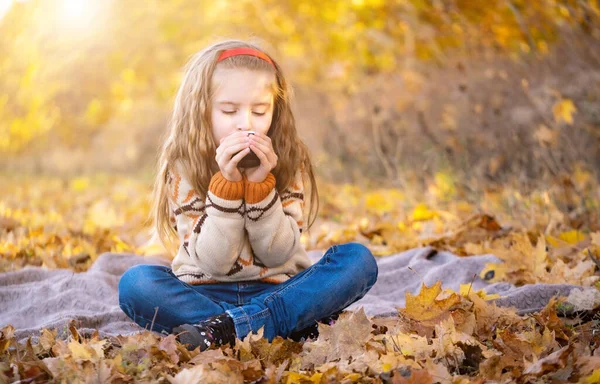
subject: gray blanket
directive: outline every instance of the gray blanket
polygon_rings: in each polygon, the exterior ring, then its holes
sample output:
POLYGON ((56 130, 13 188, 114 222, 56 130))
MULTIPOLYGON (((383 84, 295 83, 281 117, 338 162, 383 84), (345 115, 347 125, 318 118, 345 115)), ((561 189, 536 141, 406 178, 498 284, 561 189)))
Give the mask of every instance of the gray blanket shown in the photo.
MULTIPOLYGON (((69 270, 49 270, 38 267, 28 267, 18 271, 0 274, 0 328, 10 324, 15 327, 17 340, 24 342, 31 335, 35 342, 42 328, 56 328, 60 337, 67 336, 69 320, 74 319, 80 332, 87 335, 97 329, 102 337, 137 333, 143 329, 129 319, 121 310, 118 304, 118 282, 120 277, 129 267, 139 264, 155 264, 170 265, 166 260, 129 254, 103 253, 86 273, 74 273, 69 270)), ((479 274, 486 263, 501 261, 492 255, 460 257, 448 252, 438 252, 430 247, 412 249, 395 255, 378 259, 379 271, 378 281, 366 296, 348 308, 363 307, 369 316, 397 314, 397 307, 404 307, 406 291, 417 295, 423 281, 429 286, 441 279, 443 287, 458 291, 460 283, 471 283, 474 274, 479 274), (409 265, 419 275, 408 269, 409 265)), ((540 284, 518 287, 505 283, 490 284, 476 277, 473 283, 473 290, 485 289, 488 293, 499 293, 503 298, 495 300, 498 305, 516 307, 521 314, 542 309, 553 295, 566 296, 574 289, 591 292, 589 288, 567 285, 554 285, 540 284)), ((323 251, 310 251, 309 255, 314 262, 322 256, 323 251)))

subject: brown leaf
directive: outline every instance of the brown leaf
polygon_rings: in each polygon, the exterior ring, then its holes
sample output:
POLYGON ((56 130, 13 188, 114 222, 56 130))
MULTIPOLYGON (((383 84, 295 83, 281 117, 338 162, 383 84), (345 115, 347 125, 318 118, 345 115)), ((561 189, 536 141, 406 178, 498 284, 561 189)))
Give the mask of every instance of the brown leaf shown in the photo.
POLYGON ((264 337, 255 341, 251 341, 252 351, 253 354, 262 361, 266 363, 271 363, 278 365, 282 363, 286 360, 291 359, 293 354, 301 353, 302 349, 302 345, 289 339, 284 339, 278 336, 269 343, 264 337))
POLYGON ((56 341, 57 330, 56 329, 52 330, 49 330, 45 328, 42 330, 42 334, 40 337, 39 342, 45 351, 51 350, 56 341))
POLYGON ((391 383, 396 384, 433 384, 433 379, 429 373, 425 370, 418 369, 414 369, 409 367, 404 367, 393 371, 391 379, 391 383))
POLYGON ((267 384, 276 384, 280 382, 289 364, 288 359, 278 366, 278 367, 272 364, 268 364, 264 371, 267 379, 267 384))
POLYGON ((554 352, 546 357, 539 360, 535 363, 525 369, 523 373, 526 374, 531 374, 539 377, 540 376, 548 372, 553 371, 567 367, 569 354, 572 352, 573 346, 570 344, 554 352))
POLYGON ((10 345, 14 340, 14 333, 15 329, 12 325, 7 325, 0 330, 0 354, 4 354, 8 349, 10 345))
POLYGON ((600 355, 597 356, 579 356, 577 360, 578 370, 581 375, 590 375, 600 368, 600 355))
POLYGON ((158 345, 159 350, 166 352, 172 362, 176 365, 179 361, 179 356, 177 353, 178 349, 176 337, 174 334, 169 335, 169 336, 162 338, 158 345))
POLYGON ((514 309, 498 307, 496 304, 488 302, 475 293, 470 293, 469 298, 473 304, 473 312, 476 317, 476 326, 475 335, 480 339, 491 339, 494 334, 496 329, 509 326, 520 322, 524 319, 517 315, 514 309))
POLYGON ((449 367, 459 368, 465 358, 465 354, 460 345, 478 346, 479 342, 472 337, 466 334, 456 330, 453 318, 449 317, 443 320, 435 326, 436 336, 432 341, 432 346, 436 351, 435 356, 438 358, 444 358, 444 360, 449 367))
POLYGON ((69 330, 74 341, 79 342, 81 341, 81 338, 78 331, 77 330, 76 325, 76 321, 74 320, 70 320, 68 326, 69 330))
MULTIPOLYGON (((559 318, 556 311, 556 306, 558 301, 554 296, 544 308, 538 313, 534 315, 534 316, 540 324, 546 327, 551 330, 555 332, 555 337, 561 339, 565 341, 569 341, 569 335, 573 333, 571 332, 559 318)), ((559 301, 565 301, 563 299, 559 301)))
POLYGON ((59 339, 58 338, 52 348, 52 352, 54 356, 61 356, 65 355, 70 354, 70 351, 68 345, 63 340, 59 339))
POLYGON ((99 360, 96 366, 96 371, 94 375, 88 378, 88 383, 98 383, 105 384, 112 383, 115 376, 113 372, 114 368, 112 364, 112 360, 99 360))
POLYGON ((345 361, 352 357, 356 357, 365 352, 365 344, 370 337, 370 333, 372 324, 365 314, 362 308, 355 312, 343 312, 333 326, 319 324, 319 336, 317 340, 313 342, 304 343, 303 360, 303 366, 318 366, 327 362, 336 360, 345 361))

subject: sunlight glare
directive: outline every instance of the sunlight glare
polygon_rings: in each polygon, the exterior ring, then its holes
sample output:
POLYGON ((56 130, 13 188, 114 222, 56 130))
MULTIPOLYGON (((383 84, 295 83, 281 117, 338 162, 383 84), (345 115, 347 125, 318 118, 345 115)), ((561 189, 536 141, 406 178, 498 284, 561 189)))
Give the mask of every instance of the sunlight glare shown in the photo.
POLYGON ((62 0, 62 12, 63 18, 65 22, 72 26, 85 26, 90 20, 92 16, 89 0, 62 0))
POLYGON ((63 0, 63 9, 64 13, 67 18, 80 18, 84 14, 85 8, 84 0, 63 0))
POLYGON ((2 19, 5 14, 9 9, 11 5, 12 1, 13 0, 0 0, 0 20, 2 20, 2 19))

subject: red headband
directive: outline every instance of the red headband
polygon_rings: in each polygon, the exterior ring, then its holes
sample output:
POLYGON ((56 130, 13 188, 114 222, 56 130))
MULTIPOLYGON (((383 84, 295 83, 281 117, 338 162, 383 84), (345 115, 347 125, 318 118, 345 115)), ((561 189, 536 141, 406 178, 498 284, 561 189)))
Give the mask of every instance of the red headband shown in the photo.
POLYGON ((262 59, 268 62, 275 67, 273 61, 264 53, 258 50, 251 48, 234 48, 236 49, 231 49, 223 51, 217 60, 217 62, 221 61, 227 58, 232 56, 243 55, 249 55, 257 57, 262 59))

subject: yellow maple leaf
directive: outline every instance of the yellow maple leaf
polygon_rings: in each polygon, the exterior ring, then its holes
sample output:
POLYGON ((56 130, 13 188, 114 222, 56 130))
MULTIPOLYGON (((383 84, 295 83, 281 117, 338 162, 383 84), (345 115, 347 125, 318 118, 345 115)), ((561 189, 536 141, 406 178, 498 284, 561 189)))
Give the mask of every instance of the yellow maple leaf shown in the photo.
POLYGON ((585 235, 580 231, 576 230, 572 230, 561 233, 558 238, 572 245, 577 243, 585 239, 585 235))
POLYGON ((132 252, 133 250, 130 245, 123 241, 119 236, 115 235, 111 237, 113 238, 112 239, 115 243, 111 249, 112 252, 118 252, 116 253, 127 252, 132 252))
POLYGON ((485 300, 493 300, 501 297, 501 296, 497 294, 493 294, 489 295, 482 289, 476 292, 471 289, 471 284, 460 284, 460 288, 459 291, 460 295, 469 298, 467 297, 471 294, 475 294, 485 300))
POLYGON ((94 350, 96 356, 101 358, 105 358, 104 350, 106 347, 107 342, 108 344, 108 340, 104 339, 99 339, 95 338, 91 340, 90 340, 87 345, 88 347, 94 350))
POLYGON ((406 293, 406 308, 401 310, 401 312, 413 319, 419 321, 436 319, 441 316, 453 306, 461 301, 460 296, 454 293, 440 300, 437 299, 438 295, 442 292, 441 281, 437 281, 432 287, 428 287, 423 283, 419 293, 416 297, 409 292, 406 293))
POLYGON ((390 352, 394 352, 394 349, 399 349, 399 352, 406 356, 412 356, 418 359, 423 359, 429 356, 433 350, 429 344, 427 338, 419 335, 402 333, 389 336, 391 343, 386 343, 386 349, 390 352))
POLYGON ((388 200, 379 192, 374 192, 366 195, 365 200, 365 205, 367 209, 371 212, 379 214, 384 214, 382 213, 389 212, 393 208, 393 204, 388 200))
POLYGON ((548 273, 546 269, 548 265, 546 246, 546 239, 542 234, 537 240, 535 247, 526 233, 513 233, 510 237, 510 242, 505 241, 489 248, 488 252, 495 255, 505 262, 502 264, 486 264, 479 276, 483 279, 491 282, 504 281, 508 275, 513 278, 518 277, 528 282, 545 281, 548 279, 548 273))
POLYGON ((562 241, 555 237, 550 235, 546 235, 546 242, 551 246, 556 248, 560 247, 565 244, 562 241))
POLYGON ((323 374, 321 373, 316 373, 311 376, 308 376, 300 373, 294 372, 287 372, 287 377, 286 384, 297 384, 309 382, 312 383, 319 383, 321 380, 323 374))
POLYGON ((412 220, 415 221, 424 221, 429 220, 436 216, 436 212, 430 210, 425 204, 421 203, 416 206, 415 207, 412 214, 412 220))
POLYGON ((71 353, 72 358, 75 360, 81 359, 86 360, 88 360, 92 358, 92 354, 91 350, 87 346, 76 341, 71 341, 68 345, 68 347, 71 353))
POLYGON ((81 177, 71 180, 70 185, 71 190, 75 192, 82 192, 88 189, 90 185, 90 179, 86 177, 81 177))
POLYGON ((391 212, 395 209, 396 202, 404 200, 404 194, 397 190, 392 189, 390 190, 377 190, 366 194, 365 199, 365 206, 369 212, 376 213, 374 214, 382 215, 386 213, 391 212))
POLYGON ((555 120, 559 122, 563 121, 570 125, 573 123, 573 115, 577 110, 572 100, 570 99, 563 99, 554 104, 552 109, 555 120))

